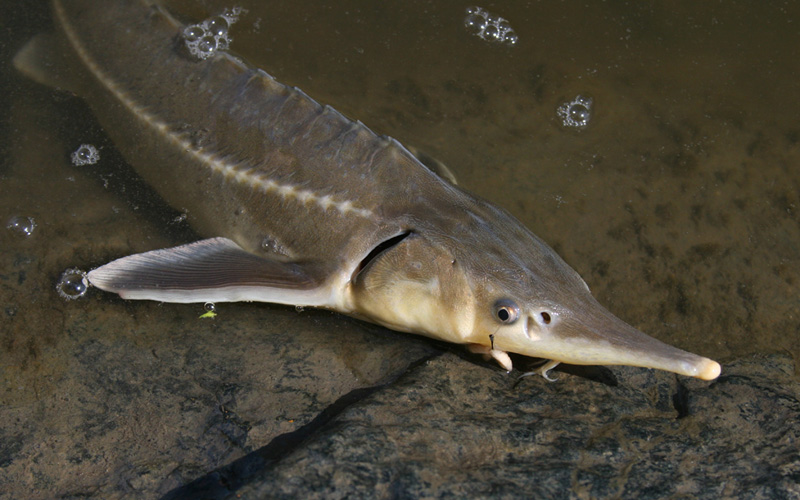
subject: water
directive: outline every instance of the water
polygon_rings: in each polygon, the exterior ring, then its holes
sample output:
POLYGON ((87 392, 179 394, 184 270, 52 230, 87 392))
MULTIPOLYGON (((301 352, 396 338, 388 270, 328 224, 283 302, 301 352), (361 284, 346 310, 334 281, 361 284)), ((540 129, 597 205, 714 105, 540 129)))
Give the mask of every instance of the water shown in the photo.
POLYGON ((238 35, 236 50, 284 82, 301 87, 313 97, 444 162, 455 174, 460 185, 507 208, 547 241, 586 279, 596 296, 615 313, 654 336, 694 351, 723 358, 782 348, 798 352, 798 194, 800 125, 796 121, 798 103, 786 97, 799 95, 796 12, 740 4, 717 8, 688 3, 671 7, 632 2, 607 5, 568 2, 555 5, 511 3, 489 7, 508 21, 520 38, 514 47, 486 43, 463 28, 464 6, 456 2, 393 4, 367 8, 355 2, 326 6, 305 1, 291 6, 252 6, 241 26, 254 28, 238 35), (556 109, 579 95, 592 96, 591 125, 579 133, 564 128, 556 109))
MULTIPOLYGON (((459 184, 507 208, 559 251, 582 274, 603 304, 646 332, 687 349, 722 358, 766 350, 797 349, 798 173, 797 102, 788 96, 798 95, 797 30, 792 15, 768 6, 756 17, 746 5, 719 9, 689 3, 675 10, 637 3, 596 6, 567 2, 557 6, 508 4, 498 9, 520 36, 514 47, 484 43, 464 28, 464 7, 456 2, 396 4, 365 8, 359 3, 268 5, 241 3, 247 11, 231 29, 236 51, 287 84, 297 85, 319 100, 444 162, 456 174, 459 184), (557 108, 581 94, 592 95, 592 127, 578 135, 563 129, 557 108)), ((77 137, 104 147, 105 136, 81 103, 10 74, 3 81, 11 112, 7 127, 20 129, 5 136, 1 191, 4 217, 31 213, 42 227, 28 247, 5 236, 5 251, 23 254, 34 248, 52 246, 54 234, 70 234, 59 248, 63 265, 86 267, 102 263, 104 257, 79 246, 87 241, 142 233, 147 248, 170 243, 170 227, 150 227, 134 213, 146 204, 136 200, 133 207, 103 187, 121 175, 107 169, 102 187, 92 177, 64 164, 77 137), (98 233, 97 219, 124 216, 133 219, 113 233, 98 233), (41 134, 55 141, 42 145, 26 126, 37 119, 51 122, 41 134)), ((47 25, 46 11, 30 11, 5 46, 10 55, 40 24, 47 25)), ((188 18, 210 19, 232 5, 215 1, 205 10, 176 1, 170 5, 188 18)), ((52 278, 60 270, 46 267, 42 272, 52 278)), ((129 248, 122 242, 115 253, 122 254, 129 248)))
MULTIPOLYGON (((664 341, 722 361, 762 352, 787 351, 800 356, 800 125, 799 8, 791 5, 614 2, 504 3, 485 6, 508 21, 519 38, 513 46, 487 43, 464 29, 465 4, 457 2, 235 2, 248 11, 230 28, 231 48, 283 82, 300 87, 312 97, 445 163, 464 187, 508 209, 559 252, 584 277, 600 302, 631 324, 664 341), (578 133, 563 127, 557 107, 579 95, 592 96, 591 125, 578 133)), ((190 384, 208 386, 242 371, 224 368, 236 362, 237 345, 264 363, 285 357, 282 341, 308 346, 319 360, 343 359, 358 381, 375 380, 361 362, 385 343, 404 351, 419 342, 410 336, 371 330, 332 314, 253 304, 228 305, 215 321, 198 321, 198 306, 124 302, 91 289, 82 300, 64 301, 54 288, 64 268, 89 269, 131 252, 171 246, 194 239, 177 211, 166 209, 131 172, 81 101, 19 78, 7 63, 24 41, 49 23, 45 8, 8 9, 0 82, 5 100, 0 169, 0 220, 22 217, 35 219, 35 231, 23 238, 14 230, 0 231, 0 364, 2 405, 57 405, 70 395, 61 382, 80 356, 90 356, 98 346, 120 350, 118 364, 193 374, 190 384), (85 142, 102 149, 103 159, 90 169, 73 167, 69 154, 85 142), (216 363, 192 364, 204 348, 221 359, 216 363)), ((294 392, 281 401, 273 433, 307 421, 314 412, 295 410, 290 401, 303 398, 294 392)), ((198 7, 170 1, 185 18, 200 22, 234 5, 216 0, 198 7)), ((124 379, 107 361, 101 384, 122 399, 124 379)), ((274 375, 260 364, 245 371, 251 377, 274 375)), ((316 400, 336 399, 334 389, 316 400)), ((258 391, 272 387, 266 378, 258 391)))

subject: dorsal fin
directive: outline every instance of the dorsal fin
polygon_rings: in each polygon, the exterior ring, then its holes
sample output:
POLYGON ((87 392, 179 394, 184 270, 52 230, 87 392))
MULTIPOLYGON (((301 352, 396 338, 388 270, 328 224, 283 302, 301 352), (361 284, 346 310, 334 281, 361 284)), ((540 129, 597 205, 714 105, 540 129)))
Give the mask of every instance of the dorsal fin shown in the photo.
POLYGON ((422 151, 418 148, 411 146, 406 146, 406 149, 412 154, 427 168, 441 178, 457 186, 457 181, 455 176, 449 168, 444 163, 422 151))

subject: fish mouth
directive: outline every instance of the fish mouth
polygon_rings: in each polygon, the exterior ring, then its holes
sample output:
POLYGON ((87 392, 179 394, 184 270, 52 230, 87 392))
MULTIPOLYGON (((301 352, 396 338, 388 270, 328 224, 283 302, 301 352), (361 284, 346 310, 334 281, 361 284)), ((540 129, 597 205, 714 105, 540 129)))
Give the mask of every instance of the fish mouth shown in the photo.
POLYGON ((663 370, 704 380, 714 380, 721 374, 721 366, 716 361, 676 348, 647 335, 618 318, 598 303, 591 295, 582 298, 572 312, 561 315, 560 321, 540 340, 534 340, 534 349, 541 352, 532 355, 543 357, 570 364, 591 365, 626 365, 663 370))

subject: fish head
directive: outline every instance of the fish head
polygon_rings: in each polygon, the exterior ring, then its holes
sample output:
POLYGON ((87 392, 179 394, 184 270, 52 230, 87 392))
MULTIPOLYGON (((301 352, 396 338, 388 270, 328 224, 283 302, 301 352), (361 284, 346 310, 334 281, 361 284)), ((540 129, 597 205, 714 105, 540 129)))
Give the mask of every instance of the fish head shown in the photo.
POLYGON ((493 349, 572 364, 593 365, 625 365, 659 369, 708 380, 716 378, 720 372, 720 365, 714 361, 673 347, 643 333, 612 314, 593 297, 586 282, 551 248, 506 211, 488 204, 476 204, 477 209, 471 213, 467 234, 475 235, 473 245, 462 244, 460 259, 464 264, 476 306, 472 342, 488 344, 493 349))
POLYGON ((522 294, 494 284, 489 289, 483 288, 475 294, 476 302, 484 305, 482 313, 477 314, 474 332, 485 337, 491 331, 490 343, 491 349, 521 354, 570 364, 593 365, 624 365, 658 369, 708 380, 716 379, 720 372, 720 365, 714 361, 671 346, 643 333, 617 317, 597 302, 587 290, 573 289, 571 294, 554 293, 548 296, 541 294, 522 294))
POLYGON ((353 314, 400 331, 422 334, 430 337, 457 343, 464 343, 461 339, 473 330, 475 297, 464 268, 459 264, 450 248, 414 232, 408 232, 386 241, 383 248, 375 249, 353 276, 351 287, 353 314))
POLYGON ((584 280, 545 243, 502 209, 486 204, 481 211, 473 210, 454 218, 451 223, 441 220, 424 231, 409 233, 398 242, 375 256, 353 280, 358 314, 394 329, 422 334, 451 342, 484 346, 487 352, 509 352, 571 364, 596 365, 628 365, 664 370, 708 380, 717 378, 721 366, 714 361, 673 347, 647 335, 618 318, 595 300, 584 280))

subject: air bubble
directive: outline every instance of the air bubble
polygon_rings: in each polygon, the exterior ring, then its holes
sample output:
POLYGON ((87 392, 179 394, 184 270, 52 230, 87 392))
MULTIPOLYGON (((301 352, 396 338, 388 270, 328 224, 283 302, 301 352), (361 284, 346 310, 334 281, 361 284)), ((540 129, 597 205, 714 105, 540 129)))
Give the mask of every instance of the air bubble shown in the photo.
POLYGON ((71 160, 74 166, 94 165, 99 161, 100 157, 99 152, 96 147, 90 144, 82 144, 78 149, 71 154, 71 160))
POLYGON ((592 106, 593 102, 591 98, 578 95, 572 101, 564 103, 558 107, 557 114, 561 120, 562 125, 569 128, 582 129, 589 125, 592 114, 592 106))
POLYGON ((239 16, 246 11, 240 7, 235 7, 231 9, 227 9, 221 14, 208 19, 200 23, 188 26, 184 29, 183 34, 184 41, 191 56, 201 60, 207 59, 217 52, 226 50, 229 46, 232 40, 227 34, 231 25, 238 21, 239 16))
POLYGON ((226 35, 229 27, 228 23, 225 18, 221 17, 212 18, 208 23, 208 27, 207 25, 208 32, 214 36, 219 36, 221 37, 226 35))
POLYGON ((486 21, 483 17, 473 14, 468 14, 465 20, 465 26, 469 29, 470 33, 477 36, 485 29, 486 25, 486 21))
POLYGON ((7 221, 6 228, 23 237, 30 237, 36 227, 35 218, 23 216, 13 216, 7 221))
POLYGON ((265 236, 262 240, 261 244, 261 248, 264 252, 287 256, 289 255, 287 249, 277 240, 269 236, 265 236))
POLYGON ((466 8, 466 16, 463 23, 470 33, 486 41, 493 42, 504 43, 508 45, 515 45, 518 41, 518 37, 506 19, 492 14, 480 7, 474 6, 466 8))
POLYGON ((483 34, 482 38, 486 40, 493 41, 498 40, 499 36, 499 28, 491 24, 483 30, 483 34))
POLYGON ((229 26, 237 22, 241 15, 247 12, 247 10, 238 6, 232 7, 234 8, 224 10, 220 17, 224 18, 229 26))
POLYGON ((206 36, 201 39, 197 46, 199 51, 202 53, 209 54, 216 50, 217 46, 217 42, 214 37, 210 37, 206 36))
POLYGON ((56 290, 61 297, 68 300, 74 300, 84 296, 89 287, 89 283, 85 272, 79 269, 71 268, 63 272, 56 285, 56 290))
POLYGON ((202 38, 205 33, 205 31, 201 26, 197 25, 192 25, 185 28, 184 33, 184 37, 187 42, 193 42, 198 40, 202 38))
POLYGON ((205 311, 202 315, 199 316, 200 319, 214 319, 218 315, 215 304, 212 302, 206 302, 203 307, 205 311))
POLYGON ((188 218, 188 214, 189 213, 185 212, 175 217, 171 220, 171 224, 181 224, 186 222, 188 218))

